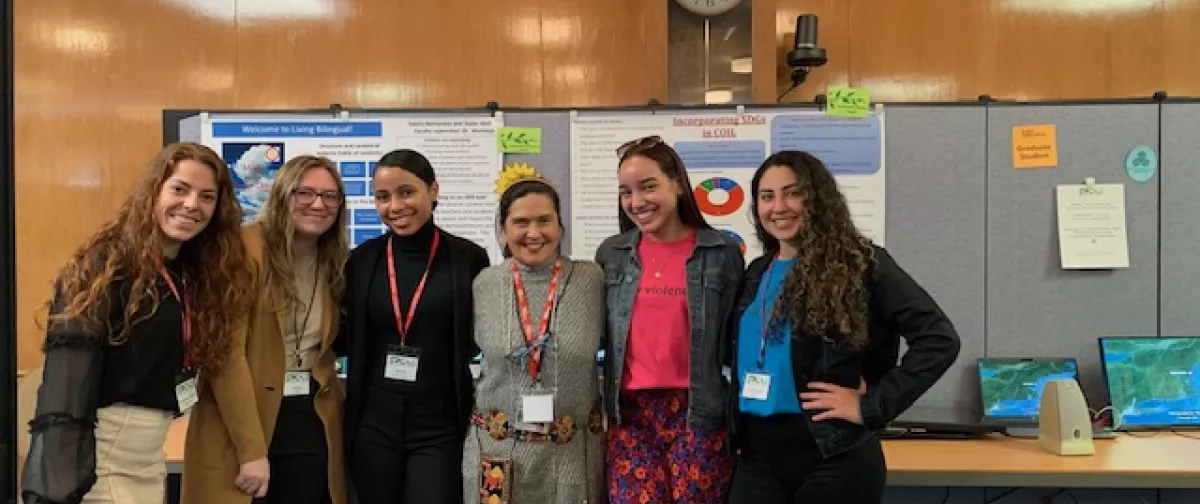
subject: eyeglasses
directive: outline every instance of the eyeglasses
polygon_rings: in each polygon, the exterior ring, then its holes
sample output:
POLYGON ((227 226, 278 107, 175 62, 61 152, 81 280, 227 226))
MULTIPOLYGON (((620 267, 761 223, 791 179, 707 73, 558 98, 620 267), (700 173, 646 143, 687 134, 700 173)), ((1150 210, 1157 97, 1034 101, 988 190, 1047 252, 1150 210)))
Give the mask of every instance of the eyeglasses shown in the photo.
POLYGON ((632 140, 623 144, 615 150, 619 158, 623 158, 629 153, 635 151, 644 151, 664 142, 660 136, 654 135, 632 140))
POLYGON ((339 191, 320 191, 304 188, 292 190, 292 194, 296 202, 302 205, 311 205, 319 196, 326 207, 339 207, 344 197, 339 191))

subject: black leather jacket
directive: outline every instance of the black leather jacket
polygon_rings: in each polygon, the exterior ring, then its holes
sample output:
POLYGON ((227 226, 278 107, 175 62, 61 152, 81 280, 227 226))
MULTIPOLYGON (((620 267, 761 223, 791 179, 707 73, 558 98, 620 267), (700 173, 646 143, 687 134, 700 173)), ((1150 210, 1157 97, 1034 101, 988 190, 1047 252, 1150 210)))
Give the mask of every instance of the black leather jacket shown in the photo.
MULTIPOLYGON (((899 266, 885 249, 875 246, 873 266, 867 271, 868 305, 868 343, 862 348, 851 347, 837 336, 826 339, 809 334, 793 334, 792 361, 796 390, 803 391, 809 381, 821 381, 858 389, 861 377, 867 384, 867 392, 860 401, 863 425, 840 420, 812 421, 815 412, 804 411, 808 426, 823 456, 830 457, 852 449, 873 437, 892 420, 909 407, 942 376, 959 355, 960 339, 950 320, 926 291, 899 266), (900 364, 896 366, 901 336, 906 340, 908 348, 900 364)), ((733 320, 735 339, 737 322, 757 293, 759 284, 773 255, 769 254, 754 260, 745 272, 744 287, 733 320)), ((731 411, 737 411, 740 378, 734 371, 730 397, 731 411)), ((738 439, 745 429, 740 427, 740 414, 732 421, 735 443, 739 444, 744 441, 738 439)), ((732 369, 737 370, 736 338, 730 353, 733 357, 732 369)))

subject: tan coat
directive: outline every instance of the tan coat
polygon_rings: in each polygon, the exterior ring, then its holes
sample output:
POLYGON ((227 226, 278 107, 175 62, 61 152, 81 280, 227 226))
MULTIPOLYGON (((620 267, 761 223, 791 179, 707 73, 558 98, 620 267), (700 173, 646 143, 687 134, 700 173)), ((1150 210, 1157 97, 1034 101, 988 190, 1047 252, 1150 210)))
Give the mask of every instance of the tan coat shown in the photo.
MULTIPOLYGON (((249 259, 258 273, 257 283, 261 292, 247 331, 236 332, 228 367, 216 376, 208 377, 201 386, 200 399, 190 414, 181 491, 181 504, 249 504, 252 498, 235 487, 234 480, 242 464, 266 456, 274 431, 282 399, 285 371, 285 353, 284 342, 285 312, 273 309, 272 290, 265 287, 264 263, 265 245, 259 225, 252 225, 243 231, 249 259)), ((311 373, 320 386, 315 398, 315 409, 324 424, 329 457, 328 475, 334 504, 347 504, 347 491, 342 439, 343 391, 337 379, 332 345, 339 323, 339 303, 327 289, 323 313, 322 346, 311 373)), ((287 483, 271 480, 270 485, 287 483)))

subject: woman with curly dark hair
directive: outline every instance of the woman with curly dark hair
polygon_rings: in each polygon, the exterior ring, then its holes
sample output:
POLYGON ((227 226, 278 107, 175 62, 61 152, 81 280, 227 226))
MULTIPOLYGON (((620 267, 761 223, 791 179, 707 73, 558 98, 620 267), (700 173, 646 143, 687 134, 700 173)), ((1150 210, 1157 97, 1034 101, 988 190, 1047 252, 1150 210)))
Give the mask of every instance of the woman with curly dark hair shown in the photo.
POLYGON ((878 503, 882 498, 887 470, 877 432, 915 401, 938 380, 956 358, 961 344, 952 324, 932 298, 886 252, 859 233, 833 175, 816 157, 802 151, 783 151, 768 157, 752 178, 752 210, 757 233, 766 253, 748 266, 741 300, 736 311, 737 337, 734 347, 737 412, 734 438, 740 452, 730 503, 777 504, 817 502, 878 503), (896 366, 901 336, 909 347, 900 366, 896 366))
POLYGON ((234 327, 250 305, 251 287, 247 282, 245 248, 240 234, 241 216, 227 165, 209 148, 196 144, 170 144, 158 153, 114 217, 80 247, 61 270, 49 308, 43 375, 23 479, 23 498, 27 504, 88 503, 159 504, 164 501, 166 469, 163 447, 171 421, 195 403, 199 377, 220 373, 231 349, 234 327))

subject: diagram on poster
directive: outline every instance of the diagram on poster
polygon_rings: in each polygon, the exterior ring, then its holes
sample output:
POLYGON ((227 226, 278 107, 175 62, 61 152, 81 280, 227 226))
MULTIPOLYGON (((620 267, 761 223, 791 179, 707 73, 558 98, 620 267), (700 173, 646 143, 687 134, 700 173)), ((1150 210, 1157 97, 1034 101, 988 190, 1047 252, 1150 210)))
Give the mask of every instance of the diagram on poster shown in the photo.
POLYGON ((497 122, 493 117, 448 117, 390 118, 379 120, 351 120, 211 119, 202 125, 202 142, 219 153, 230 168, 235 184, 235 193, 242 210, 244 223, 257 219, 266 201, 275 175, 287 160, 302 154, 325 156, 334 162, 345 184, 348 219, 348 235, 352 248, 383 233, 387 230, 375 209, 372 183, 377 161, 387 152, 400 148, 413 149, 425 155, 434 166, 441 191, 434 219, 440 227, 476 242, 485 248, 495 262, 500 254, 494 231, 495 198, 489 188, 501 165, 501 154, 495 149, 497 122))
POLYGON ((618 233, 618 159, 615 149, 630 140, 656 134, 676 150, 687 169, 692 192, 703 215, 712 226, 734 238, 749 260, 762 254, 753 223, 751 190, 753 174, 769 154, 787 149, 805 150, 824 162, 835 175, 860 232, 882 245, 884 240, 885 220, 884 131, 882 113, 863 118, 830 117, 817 113, 678 114, 639 115, 611 113, 575 117, 571 133, 572 256, 588 258, 605 238, 618 233))

